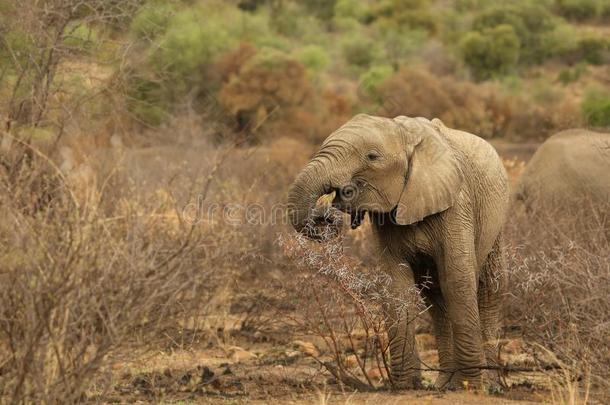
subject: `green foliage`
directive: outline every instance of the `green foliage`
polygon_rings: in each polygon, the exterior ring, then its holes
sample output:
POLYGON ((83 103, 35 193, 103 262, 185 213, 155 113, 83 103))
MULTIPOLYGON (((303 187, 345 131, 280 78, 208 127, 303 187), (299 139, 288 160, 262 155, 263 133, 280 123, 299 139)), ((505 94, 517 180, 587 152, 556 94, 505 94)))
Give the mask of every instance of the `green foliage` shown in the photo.
POLYGON ((516 66, 519 56, 520 44, 519 39, 511 25, 503 24, 489 29, 484 29, 483 32, 473 31, 467 33, 462 39, 460 43, 460 47, 464 58, 465 63, 469 66, 476 78, 481 79, 487 79, 500 74, 506 74, 516 66))
POLYGON ((600 2, 597 0, 556 0, 555 4, 559 14, 570 20, 581 21, 596 18, 600 12, 600 2))
POLYGON ((91 27, 80 22, 76 22, 67 26, 64 32, 65 37, 64 44, 74 52, 90 52, 92 49, 100 44, 100 37, 98 31, 91 27))
POLYGON ((177 13, 171 20, 166 32, 159 40, 159 44, 152 55, 152 61, 157 71, 173 73, 177 78, 186 80, 204 65, 211 62, 213 58, 223 51, 228 49, 233 43, 222 22, 216 19, 204 16, 187 9, 177 13))
POLYGON ((334 18, 350 18, 358 21, 363 22, 367 16, 369 11, 366 5, 362 1, 358 0, 337 0, 334 7, 334 18))
POLYGON ((581 63, 572 68, 568 67, 562 70, 561 71, 558 76, 558 80, 565 85, 578 81, 582 75, 582 74, 586 72, 586 65, 581 63))
POLYGON ((379 86, 395 73, 391 65, 377 65, 372 67, 360 76, 359 81, 359 89, 363 94, 376 100, 376 101, 380 101, 379 86))
POLYGON ((433 34, 438 31, 439 22, 436 16, 430 9, 428 0, 386 0, 379 2, 372 12, 373 18, 377 20, 378 25, 384 30, 392 30, 396 31, 407 30, 423 30, 433 34))
POLYGON ((549 42, 547 36, 556 28, 556 21, 548 9, 538 4, 520 1, 522 2, 494 6, 484 11, 477 16, 473 22, 473 28, 478 31, 496 27, 499 25, 510 25, 513 29, 519 40, 520 46, 520 54, 519 61, 525 63, 540 63, 550 56, 548 50, 549 42))
POLYGON ((348 64, 363 68, 369 67, 378 56, 380 52, 378 46, 375 41, 361 34, 352 34, 342 41, 341 46, 343 55, 348 64))
POLYGON ((303 5, 308 11, 320 19, 324 21, 329 21, 333 18, 335 9, 336 0, 302 0, 298 2, 303 5))
POLYGON ((606 39, 599 37, 589 36, 581 38, 578 42, 578 47, 582 56, 583 60, 591 64, 600 65, 604 63, 604 55, 609 48, 609 43, 606 39))
POLYGON ((423 45, 427 37, 426 31, 420 30, 398 31, 385 31, 382 35, 382 43, 385 53, 385 58, 397 68, 400 64, 400 63, 413 54, 423 45))
POLYGON ((307 70, 314 72, 319 72, 325 70, 328 66, 330 62, 330 58, 324 48, 316 45, 309 45, 297 50, 296 55, 297 60, 303 64, 307 70))
POLYGON ((164 83, 138 76, 130 77, 126 87, 128 109, 138 120, 148 125, 157 126, 164 122, 168 118, 169 112, 169 105, 171 98, 167 88, 164 83))
POLYGON ((130 31, 138 38, 152 40, 165 32, 171 18, 176 11, 175 6, 171 3, 159 1, 156 1, 145 4, 138 12, 133 19, 130 25, 130 31))
POLYGON ((600 127, 610 127, 610 91, 592 90, 587 93, 581 105, 581 110, 584 118, 589 125, 600 127))

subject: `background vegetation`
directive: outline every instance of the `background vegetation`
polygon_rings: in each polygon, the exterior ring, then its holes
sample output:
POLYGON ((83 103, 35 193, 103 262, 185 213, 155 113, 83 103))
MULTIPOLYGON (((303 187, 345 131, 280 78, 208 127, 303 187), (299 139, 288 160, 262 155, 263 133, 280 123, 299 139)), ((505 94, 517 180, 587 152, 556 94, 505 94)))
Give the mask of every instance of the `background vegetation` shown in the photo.
MULTIPOLYGON (((204 397, 309 394, 329 384, 375 390, 387 384, 382 317, 374 293, 345 285, 346 279, 322 272, 329 267, 350 280, 374 266, 369 240, 360 232, 351 233, 337 245, 317 247, 286 235, 278 244, 278 233, 288 231, 282 224, 253 220, 240 208, 251 204, 268 209, 284 201, 288 185, 316 147, 331 132, 356 113, 440 117, 446 124, 520 150, 568 127, 610 128, 610 0, 381 0, 166 0, 47 0, 0 0, 0 402, 18 403, 195 399, 204 397), (235 362, 213 374, 209 353, 235 362), (170 367, 172 356, 186 353, 191 362, 170 367), (163 359, 161 367, 139 362, 157 355, 163 359), (258 355, 239 346, 257 346, 266 350, 258 355), (260 392, 257 377, 273 392, 260 392), (277 368, 294 365, 294 374, 277 368), (275 372, 255 374, 271 366, 275 372)), ((515 214, 509 228, 512 295, 508 299, 503 350, 507 364, 564 372, 526 376, 526 385, 539 380, 566 402, 577 403, 593 388, 598 396, 607 391, 608 250, 606 209, 591 227, 557 232, 544 224, 555 220, 541 217, 538 223, 515 214), (585 274, 590 284, 579 284, 579 274, 585 274), (532 314, 532 302, 546 311, 532 314)), ((435 353, 425 341, 431 329, 424 321, 418 342, 435 363, 435 353)), ((504 161, 513 179, 519 175, 521 160, 504 161)), ((560 213, 570 225, 578 213, 560 213)), ((363 275, 362 280, 383 286, 383 281, 363 275)), ((513 388, 524 382, 512 379, 513 388)))

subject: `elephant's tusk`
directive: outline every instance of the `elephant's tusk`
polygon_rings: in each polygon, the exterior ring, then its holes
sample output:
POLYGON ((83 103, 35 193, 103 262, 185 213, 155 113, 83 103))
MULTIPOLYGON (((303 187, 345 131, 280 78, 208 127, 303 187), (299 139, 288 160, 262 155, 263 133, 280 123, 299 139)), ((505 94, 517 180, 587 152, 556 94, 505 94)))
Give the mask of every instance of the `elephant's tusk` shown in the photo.
POLYGON ((331 193, 325 194, 318 198, 316 202, 316 207, 321 207, 328 206, 332 205, 333 200, 334 200, 336 195, 336 191, 332 191, 331 193))

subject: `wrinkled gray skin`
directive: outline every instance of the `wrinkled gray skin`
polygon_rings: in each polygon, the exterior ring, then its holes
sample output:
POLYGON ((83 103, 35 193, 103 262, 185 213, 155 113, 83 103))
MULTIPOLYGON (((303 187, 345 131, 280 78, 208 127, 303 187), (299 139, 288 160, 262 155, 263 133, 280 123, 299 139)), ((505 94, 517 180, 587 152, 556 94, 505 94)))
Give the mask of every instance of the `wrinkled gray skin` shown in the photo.
MULTIPOLYGON (((472 387, 479 387, 487 381, 479 367, 494 362, 502 287, 503 262, 501 234, 509 199, 506 173, 500 159, 492 146, 477 136, 445 127, 440 120, 399 116, 393 119, 358 114, 326 139, 320 149, 296 179, 289 194, 290 211, 295 229, 313 238, 319 236, 306 224, 324 219, 311 217, 316 200, 325 193, 337 191, 333 206, 352 215, 352 227, 358 226, 365 212, 369 213, 379 248, 381 266, 392 279, 391 289, 397 295, 428 280, 432 282, 422 292, 431 309, 437 340, 441 369, 462 371, 441 373, 435 385, 440 388, 460 388, 465 380, 472 387)), ((391 377, 398 388, 415 388, 421 385, 420 363, 414 341, 414 322, 407 322, 410 314, 400 314, 390 303, 387 309, 391 364, 391 377)))
POLYGON ((524 202, 528 209, 581 209, 591 203, 597 205, 610 203, 610 134, 591 131, 583 129, 571 129, 556 134, 544 142, 535 153, 528 164, 515 189, 515 196, 517 200, 524 202))

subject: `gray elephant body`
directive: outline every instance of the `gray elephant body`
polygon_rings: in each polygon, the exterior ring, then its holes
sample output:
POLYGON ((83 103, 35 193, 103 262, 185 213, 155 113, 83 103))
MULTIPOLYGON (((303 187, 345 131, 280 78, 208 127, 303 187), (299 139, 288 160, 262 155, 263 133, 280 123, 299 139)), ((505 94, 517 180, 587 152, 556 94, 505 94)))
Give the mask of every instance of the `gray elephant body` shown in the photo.
POLYGON ((597 132, 581 129, 571 129, 559 133, 552 136, 541 145, 532 157, 520 179, 516 187, 515 193, 516 199, 524 202, 528 208, 557 209, 579 209, 589 203, 607 205, 610 201, 610 134, 597 132))
MULTIPOLYGON (((334 205, 343 211, 351 213, 353 225, 357 225, 365 210, 369 213, 378 242, 382 267, 392 278, 392 291, 399 294, 415 286, 419 288, 430 306, 438 344, 440 365, 446 372, 439 374, 438 387, 459 386, 464 380, 477 387, 482 383, 481 368, 492 361, 498 327, 500 296, 502 289, 503 262, 501 233, 507 210, 509 197, 507 176, 501 161, 491 145, 474 135, 445 127, 440 120, 400 117, 390 119, 360 115, 354 118, 327 139, 318 153, 295 181, 289 197, 295 228, 307 233, 306 221, 311 219, 311 206, 320 195, 331 190, 339 190, 334 205), (346 202, 345 184, 351 185, 355 189, 346 202)), ((420 382, 420 364, 414 342, 414 324, 409 317, 390 305, 388 309, 392 382, 399 387, 417 387, 420 382)))

